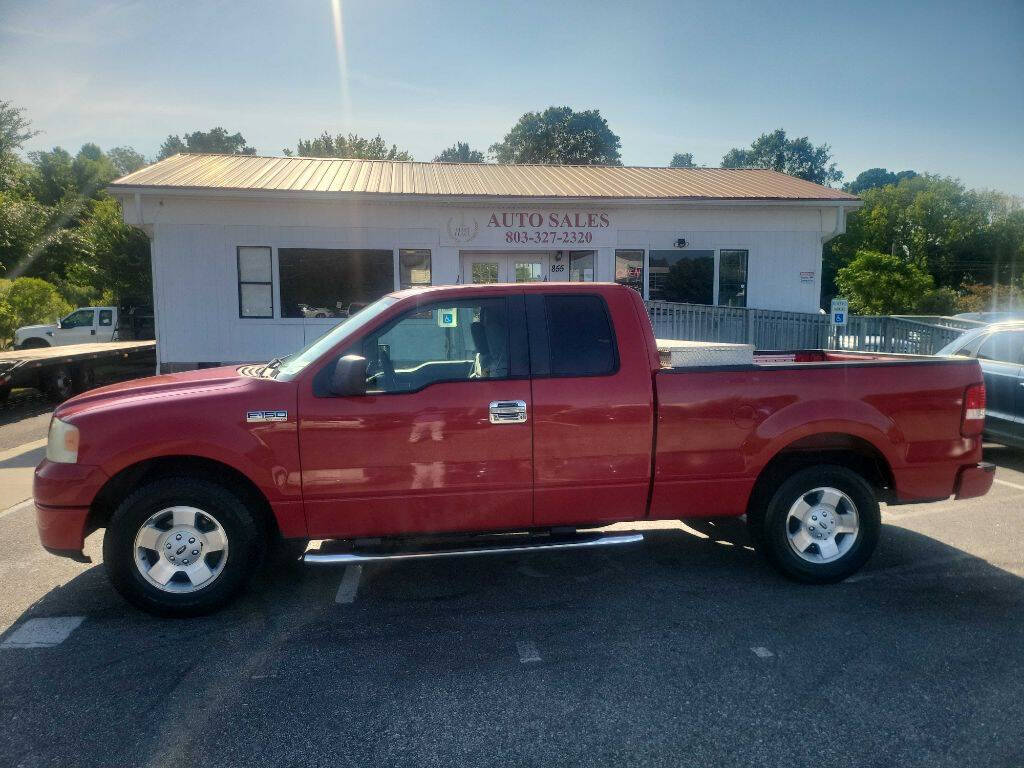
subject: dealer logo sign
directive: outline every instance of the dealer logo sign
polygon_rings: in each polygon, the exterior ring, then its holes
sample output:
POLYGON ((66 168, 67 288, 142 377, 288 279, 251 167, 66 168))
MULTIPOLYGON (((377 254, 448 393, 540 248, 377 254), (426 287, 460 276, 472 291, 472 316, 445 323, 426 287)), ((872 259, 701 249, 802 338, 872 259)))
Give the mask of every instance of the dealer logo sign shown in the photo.
POLYGON ((464 214, 461 214, 457 217, 454 216, 448 219, 447 227, 447 231, 451 240, 455 242, 464 243, 470 242, 477 236, 479 229, 479 225, 475 218, 467 222, 464 214))

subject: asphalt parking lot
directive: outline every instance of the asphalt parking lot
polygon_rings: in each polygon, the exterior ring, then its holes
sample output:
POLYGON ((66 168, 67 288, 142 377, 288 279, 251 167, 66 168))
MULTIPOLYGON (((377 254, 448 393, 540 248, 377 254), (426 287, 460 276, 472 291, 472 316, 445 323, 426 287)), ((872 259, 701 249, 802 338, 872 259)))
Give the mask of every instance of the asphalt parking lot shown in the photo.
POLYGON ((244 598, 217 616, 190 620, 156 620, 125 605, 109 587, 101 565, 99 533, 86 542, 92 565, 50 557, 37 545, 32 510, 17 498, 41 453, 36 427, 24 427, 21 446, 0 446, 0 585, 0 766, 349 765, 555 765, 1018 766, 1024 763, 1024 553, 1024 453, 991 446, 985 458, 998 463, 997 484, 986 498, 888 509, 879 552, 862 572, 841 585, 808 588, 779 578, 749 547, 741 524, 652 525, 643 543, 603 550, 320 568, 285 563, 260 575, 244 598))

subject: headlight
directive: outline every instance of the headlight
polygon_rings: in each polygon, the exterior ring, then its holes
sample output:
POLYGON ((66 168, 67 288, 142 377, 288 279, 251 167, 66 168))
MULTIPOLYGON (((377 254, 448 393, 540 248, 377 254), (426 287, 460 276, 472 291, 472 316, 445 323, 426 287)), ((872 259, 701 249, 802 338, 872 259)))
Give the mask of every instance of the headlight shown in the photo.
POLYGON ((79 432, 78 428, 57 418, 52 418, 50 425, 47 444, 46 457, 50 462, 67 463, 76 463, 78 458, 79 440, 79 432))

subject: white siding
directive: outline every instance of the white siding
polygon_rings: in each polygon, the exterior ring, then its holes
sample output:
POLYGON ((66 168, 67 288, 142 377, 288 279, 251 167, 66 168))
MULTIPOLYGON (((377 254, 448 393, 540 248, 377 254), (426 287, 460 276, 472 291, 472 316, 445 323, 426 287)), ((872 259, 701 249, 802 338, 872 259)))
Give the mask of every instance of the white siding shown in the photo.
MULTIPOLYGON (((384 204, 146 195, 142 199, 143 224, 152 230, 160 363, 234 362, 260 360, 294 352, 338 320, 239 318, 236 249, 238 245, 271 246, 273 255, 275 313, 280 314, 279 282, 276 278, 279 247, 361 248, 429 248, 432 252, 432 275, 434 284, 454 284, 460 276, 459 250, 495 248, 512 250, 483 227, 489 213, 502 205, 384 204), (452 242, 447 222, 457 216, 482 222, 472 244, 452 242)), ((613 280, 615 248, 670 249, 677 238, 684 237, 692 250, 737 248, 749 250, 748 306, 816 313, 819 302, 822 236, 836 228, 834 212, 816 206, 714 205, 631 205, 594 207, 609 216, 612 225, 590 247, 597 251, 598 279, 613 280)), ((551 204, 523 210, 576 211, 582 207, 551 204)), ((128 213, 134 210, 134 200, 127 200, 128 213)))

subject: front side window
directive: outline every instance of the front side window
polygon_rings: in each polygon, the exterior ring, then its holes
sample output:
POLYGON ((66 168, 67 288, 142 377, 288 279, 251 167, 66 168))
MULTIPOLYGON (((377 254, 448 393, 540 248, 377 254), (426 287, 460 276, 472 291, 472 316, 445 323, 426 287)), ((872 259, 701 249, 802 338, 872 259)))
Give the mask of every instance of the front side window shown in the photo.
POLYGON ((713 305, 714 299, 714 250, 656 250, 649 252, 648 264, 649 270, 649 295, 652 300, 713 305))
POLYGON ((431 285, 431 251, 427 249, 401 249, 399 253, 400 271, 400 288, 404 289, 431 285))
POLYGON ((394 323, 364 339, 359 350, 351 350, 367 359, 367 390, 371 392, 411 392, 437 382, 505 378, 509 376, 509 344, 510 332, 505 298, 480 298, 425 305, 403 316, 394 323))
POLYGON ((73 312, 62 320, 61 325, 61 329, 69 329, 81 327, 90 327, 93 325, 94 311, 84 309, 73 312))
POLYGON ((394 291, 394 273, 393 250, 280 248, 278 254, 280 281, 281 316, 285 318, 318 318, 349 317, 380 297, 394 291))
POLYGON ((719 287, 718 304, 723 306, 738 307, 747 307, 747 286, 748 250, 722 249, 719 253, 719 287))
POLYGON ((640 249, 633 249, 629 250, 615 250, 615 283, 627 285, 642 295, 643 291, 644 250, 640 249))
POLYGON ((263 247, 239 246, 237 250, 237 260, 239 295, 239 316, 243 318, 274 318, 273 302, 272 265, 271 247, 263 247))
POLYGON ((1022 350, 1024 350, 1024 332, 1018 331, 1001 331, 990 335, 980 346, 977 353, 977 358, 981 359, 1011 363, 1019 363, 1022 359, 1022 350))
POLYGON ((590 376, 611 374, 617 367, 617 356, 611 324, 603 300, 596 296, 545 296, 547 320, 550 374, 554 376, 590 376))

